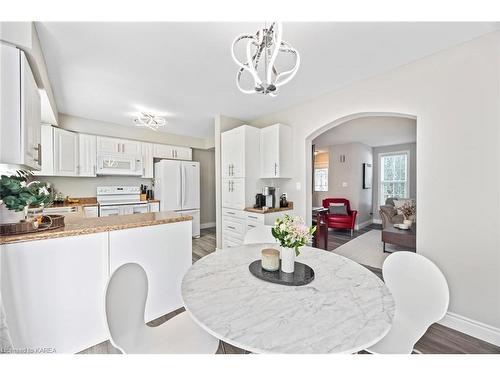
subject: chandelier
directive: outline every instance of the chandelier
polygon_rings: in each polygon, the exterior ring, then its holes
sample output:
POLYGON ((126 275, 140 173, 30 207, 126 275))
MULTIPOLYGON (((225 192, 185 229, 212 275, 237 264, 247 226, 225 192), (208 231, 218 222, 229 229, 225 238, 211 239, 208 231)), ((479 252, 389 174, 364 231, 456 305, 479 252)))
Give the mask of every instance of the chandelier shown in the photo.
POLYGON ((150 113, 142 112, 141 111, 140 115, 136 116, 133 120, 136 125, 136 126, 140 126, 147 127, 155 131, 157 131, 162 127, 166 125, 166 121, 164 117, 158 116, 150 113))
POLYGON ((293 48, 289 43, 282 40, 282 26, 281 22, 273 22, 268 29, 267 24, 254 35, 246 34, 239 36, 233 41, 231 51, 233 59, 240 68, 237 73, 236 80, 236 84, 240 91, 246 94, 261 93, 276 97, 278 88, 287 83, 295 76, 300 64, 300 57, 298 51, 293 48), (246 41, 246 62, 242 62, 236 57, 235 50, 235 46, 242 41, 246 41), (278 56, 290 56, 293 63, 292 67, 288 67, 279 69, 277 64, 278 56), (241 80, 244 72, 248 73, 253 81, 253 87, 243 88, 241 84, 241 80))

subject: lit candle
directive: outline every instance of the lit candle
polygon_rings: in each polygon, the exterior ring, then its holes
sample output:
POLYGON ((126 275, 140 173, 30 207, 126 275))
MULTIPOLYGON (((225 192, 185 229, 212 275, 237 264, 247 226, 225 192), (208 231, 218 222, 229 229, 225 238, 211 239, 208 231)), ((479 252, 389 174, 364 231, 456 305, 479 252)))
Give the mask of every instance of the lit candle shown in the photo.
POLYGON ((263 249, 261 253, 261 259, 262 267, 264 270, 271 271, 277 271, 279 268, 279 251, 275 249, 269 248, 265 249, 263 249))

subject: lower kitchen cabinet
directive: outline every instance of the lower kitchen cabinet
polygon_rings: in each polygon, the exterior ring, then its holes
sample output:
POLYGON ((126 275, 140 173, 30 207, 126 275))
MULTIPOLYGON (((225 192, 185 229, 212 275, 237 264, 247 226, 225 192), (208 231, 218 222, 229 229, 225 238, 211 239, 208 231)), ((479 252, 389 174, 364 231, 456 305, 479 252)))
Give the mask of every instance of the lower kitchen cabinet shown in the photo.
POLYGON ((145 270, 148 277, 148 296, 146 304, 145 320, 150 321, 183 306, 181 295, 181 283, 184 275, 192 264, 191 221, 182 222, 129 229, 109 232, 110 270, 111 274, 120 266, 126 263, 133 262, 140 264, 145 270))
POLYGON ((1 293, 6 315, 7 323, 14 348, 39 349, 46 348, 61 353, 74 353, 108 339, 104 313, 104 299, 108 276, 108 233, 93 234, 1 245, 1 293))

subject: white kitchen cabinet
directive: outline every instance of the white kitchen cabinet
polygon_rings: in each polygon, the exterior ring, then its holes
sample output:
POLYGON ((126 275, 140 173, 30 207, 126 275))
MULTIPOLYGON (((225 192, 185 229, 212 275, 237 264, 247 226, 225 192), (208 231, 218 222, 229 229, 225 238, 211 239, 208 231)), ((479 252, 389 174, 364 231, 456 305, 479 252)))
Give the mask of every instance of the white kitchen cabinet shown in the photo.
POLYGON ((131 140, 123 139, 121 140, 120 141, 121 145, 120 149, 122 153, 130 155, 141 155, 142 150, 141 147, 141 142, 131 140))
POLYGON ((120 139, 116 138, 97 136, 97 152, 110 153, 119 153, 121 148, 121 144, 120 139))
POLYGON ((41 125, 41 162, 41 171, 34 171, 34 174, 40 176, 54 176, 54 164, 53 141, 53 127, 49 125, 41 125))
POLYGON ((78 174, 79 176, 94 177, 96 176, 97 161, 96 158, 96 136, 87 134, 78 134, 78 138, 79 144, 78 151, 79 155, 78 174))
POLYGON ((291 178, 293 174, 292 136, 292 132, 291 127, 283 124, 277 124, 260 129, 260 163, 260 178, 291 178))
POLYGON ((78 171, 79 155, 78 148, 79 144, 78 139, 78 133, 65 130, 58 128, 54 128, 54 175, 61 176, 78 176, 78 171))
POLYGON ((18 165, 35 170, 41 170, 41 107, 40 96, 38 88, 28 62, 23 52, 12 46, 0 43, 0 100, 1 104, 0 119, 0 163, 18 165))
POLYGON ((148 205, 148 211, 151 213, 156 212, 160 212, 160 202, 156 201, 152 202, 149 202, 148 205))
POLYGON ((237 209, 243 209, 247 206, 253 205, 255 200, 255 194, 260 190, 259 181, 259 162, 260 130, 247 125, 244 125, 221 134, 222 188, 222 197, 223 207, 237 209))
POLYGON ((98 217, 98 206, 87 206, 83 207, 84 216, 87 217, 98 217))
POLYGON ((157 158, 173 159, 180 160, 192 160, 192 149, 187 147, 176 146, 161 144, 154 144, 154 157, 157 158))
POLYGON ((145 270, 148 277, 148 297, 146 303, 145 320, 150 321, 183 306, 181 295, 181 283, 184 275, 192 264, 191 221, 149 226, 109 232, 109 246, 110 272, 112 273, 120 266, 126 263, 133 262, 140 264, 145 270), (139 252, 136 244, 141 244, 139 252))
POLYGON ((54 349, 58 353, 75 353, 108 339, 104 310, 105 290, 108 278, 108 233, 91 234, 1 245, 2 258, 1 271, 1 293, 13 346, 17 348, 43 348, 54 349))
POLYGON ((154 155, 153 157, 154 151, 154 145, 150 143, 144 143, 144 141, 141 145, 141 151, 143 164, 143 168, 144 168, 142 177, 145 178, 153 178, 154 170, 154 155))

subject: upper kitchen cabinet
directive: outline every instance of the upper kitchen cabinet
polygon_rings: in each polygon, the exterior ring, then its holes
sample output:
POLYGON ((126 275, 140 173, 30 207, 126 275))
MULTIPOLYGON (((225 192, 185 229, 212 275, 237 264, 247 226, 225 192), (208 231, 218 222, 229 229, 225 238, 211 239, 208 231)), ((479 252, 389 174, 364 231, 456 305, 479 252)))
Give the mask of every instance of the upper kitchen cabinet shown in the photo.
POLYGON ((143 173, 142 177, 145 178, 153 178, 154 167, 153 162, 154 145, 150 143, 142 143, 141 147, 141 151, 143 163, 143 173))
POLYGON ((0 163, 16 165, 35 170, 40 170, 42 162, 41 131, 41 108, 39 91, 25 54, 15 47, 0 43, 0 79, 1 83, 0 92, 0 163))
POLYGON ((282 124, 277 124, 260 129, 260 165, 261 163, 260 174, 260 178, 292 178, 292 165, 293 161, 292 148, 292 130, 289 126, 282 124))
POLYGON ((96 176, 97 161, 96 158, 96 136, 87 134, 78 134, 78 153, 79 157, 78 168, 78 176, 92 177, 96 176))
POLYGON ((78 149, 79 143, 79 134, 58 128, 53 128, 54 136, 54 175, 61 176, 79 176, 79 153, 78 149))
POLYGON ((247 177, 248 172, 247 167, 249 163, 255 160, 258 160, 260 154, 259 149, 259 129, 246 125, 241 126, 225 132, 221 134, 221 148, 222 174, 223 178, 240 178, 247 177))
POLYGON ((168 145, 162 144, 154 144, 154 157, 157 158, 171 159, 184 160, 192 160, 192 149, 187 147, 175 146, 168 145))
POLYGON ((141 143, 137 141, 108 137, 97 136, 97 152, 112 153, 117 153, 133 155, 141 155, 141 143))

